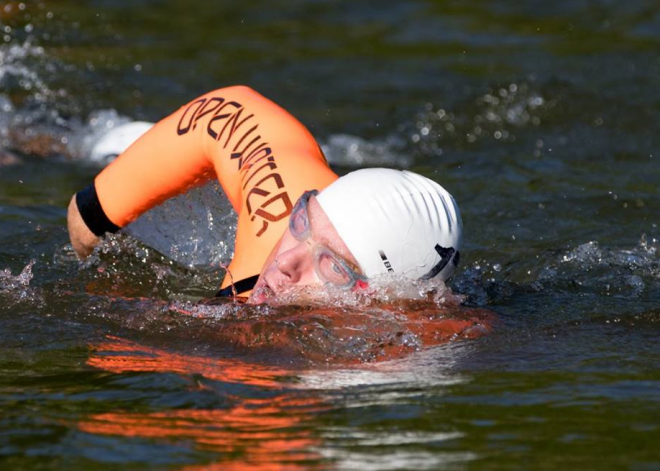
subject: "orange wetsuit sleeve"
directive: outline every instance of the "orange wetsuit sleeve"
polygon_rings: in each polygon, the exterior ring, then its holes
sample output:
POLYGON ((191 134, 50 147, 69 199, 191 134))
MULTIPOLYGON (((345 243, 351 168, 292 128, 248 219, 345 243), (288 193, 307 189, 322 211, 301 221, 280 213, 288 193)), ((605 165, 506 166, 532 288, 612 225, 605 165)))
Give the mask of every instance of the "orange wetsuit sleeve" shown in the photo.
POLYGON ((124 227, 145 212, 173 196, 184 192, 193 187, 204 183, 214 176, 213 165, 203 148, 201 140, 195 134, 178 136, 177 129, 179 111, 159 122, 132 145, 97 176, 94 183, 99 202, 107 218, 117 226, 124 227))
POLYGON ((306 190, 324 188, 338 177, 328 166, 318 145, 307 129, 285 110, 248 87, 238 86, 215 90, 194 100, 157 124, 97 176, 94 184, 98 202, 110 224, 121 228, 166 199, 205 182, 215 174, 239 216, 234 258, 229 268, 232 277, 226 277, 223 285, 259 274, 267 257, 287 227, 289 214, 298 197, 306 190))
POLYGON ((317 143, 309 131, 295 118, 285 110, 248 87, 233 87, 215 91, 190 106, 183 124, 184 129, 197 123, 196 132, 201 133, 203 144, 211 158, 218 178, 239 216, 234 257, 229 267, 231 277, 226 277, 223 286, 259 274, 266 259, 288 226, 288 218, 295 203, 304 191, 312 189, 321 190, 338 178, 328 165, 317 143))

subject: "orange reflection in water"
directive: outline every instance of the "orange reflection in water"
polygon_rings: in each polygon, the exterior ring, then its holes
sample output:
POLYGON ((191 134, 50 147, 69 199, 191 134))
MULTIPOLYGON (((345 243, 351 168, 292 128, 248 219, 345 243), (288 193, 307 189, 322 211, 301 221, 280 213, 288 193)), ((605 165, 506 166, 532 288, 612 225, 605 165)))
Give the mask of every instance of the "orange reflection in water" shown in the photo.
MULTIPOLYGON (((180 443, 191 442, 197 449, 220 453, 221 461, 213 465, 187 466, 186 471, 201 469, 245 470, 309 469, 309 462, 320 459, 310 449, 320 443, 303 424, 312 414, 328 407, 317 397, 303 396, 285 392, 268 398, 232 397, 237 402, 225 409, 178 409, 147 413, 141 413, 120 411, 95 415, 79 423, 79 428, 88 433, 163 440, 180 443)), ((109 341, 93 347, 94 353, 88 361, 89 365, 115 373, 138 372, 172 372, 184 375, 198 374, 213 380, 258 386, 277 391, 278 385, 277 378, 287 373, 285 370, 241 362, 177 354, 110 337, 109 341)), ((199 384, 193 387, 205 388, 199 384)))
MULTIPOLYGON (((292 373, 282 368, 246 363, 236 359, 222 359, 174 353, 121 339, 109 337, 107 341, 93 347, 93 354, 88 360, 88 365, 113 373, 142 372, 176 373, 185 376, 200 375, 210 380, 258 387, 265 391, 269 398, 224 395, 229 402, 236 401, 221 409, 177 409, 145 413, 122 411, 97 414, 79 423, 79 428, 88 433, 142 438, 179 443, 191 443, 194 448, 219 454, 217 463, 186 467, 185 471, 204 470, 284 470, 311 469, 323 459, 312 450, 320 447, 321 441, 307 423, 317 413, 330 407, 322 398, 307 391, 299 394, 289 391, 277 392, 281 387, 280 378, 292 373)), ((374 353, 357 357, 349 352, 332 355, 333 365, 349 367, 366 359, 379 361, 400 358, 420 348, 398 340, 399 332, 407 331, 415 335, 424 348, 455 340, 475 338, 487 334, 492 328, 494 317, 489 311, 463 308, 446 316, 439 315, 436 309, 428 309, 424 303, 407 303, 404 313, 394 321, 386 322, 379 319, 369 326, 369 345, 374 353)), ((355 328, 369 320, 368 315, 317 309, 314 314, 331 327, 337 339, 348 338, 355 333, 355 328)), ((217 339, 255 349, 256 336, 248 323, 241 323, 235 328, 223 332, 217 339)), ((267 347, 297 345, 296 336, 279 335, 263 336, 258 338, 268 338, 267 347)), ((327 350, 305 351, 304 356, 309 360, 328 361, 327 350)), ((191 381, 191 389, 202 389, 210 387, 200 382, 191 381)), ((311 324, 299 327, 303 335, 311 324)))
POLYGON ((199 374, 213 380, 239 383, 267 387, 274 387, 279 386, 278 377, 288 374, 286 370, 279 368, 256 364, 248 364, 235 359, 230 360, 172 353, 167 351, 142 345, 137 343, 114 337, 109 337, 107 342, 92 346, 93 354, 86 362, 91 366, 108 371, 117 373, 134 372, 171 372, 185 375, 194 374, 199 374))

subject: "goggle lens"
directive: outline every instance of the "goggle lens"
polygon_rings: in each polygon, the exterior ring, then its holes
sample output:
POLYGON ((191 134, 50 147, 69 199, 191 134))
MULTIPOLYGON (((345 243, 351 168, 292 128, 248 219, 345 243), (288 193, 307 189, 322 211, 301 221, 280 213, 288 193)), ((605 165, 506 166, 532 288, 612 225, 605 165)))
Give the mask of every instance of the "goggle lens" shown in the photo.
POLYGON ((315 255, 315 266, 319 277, 325 281, 340 287, 351 287, 355 282, 357 275, 350 269, 343 260, 339 258, 333 253, 320 246, 315 255))
MULTIPOLYGON (((360 280, 366 279, 350 267, 346 261, 331 250, 315 242, 314 249, 312 253, 314 260, 314 264, 317 275, 322 281, 344 288, 351 288, 360 280)), ((304 193, 297 202, 292 211, 289 222, 289 230, 296 240, 301 241, 305 241, 311 238, 310 229, 310 225, 307 208, 308 202, 310 197, 318 194, 318 191, 312 190, 304 193)))

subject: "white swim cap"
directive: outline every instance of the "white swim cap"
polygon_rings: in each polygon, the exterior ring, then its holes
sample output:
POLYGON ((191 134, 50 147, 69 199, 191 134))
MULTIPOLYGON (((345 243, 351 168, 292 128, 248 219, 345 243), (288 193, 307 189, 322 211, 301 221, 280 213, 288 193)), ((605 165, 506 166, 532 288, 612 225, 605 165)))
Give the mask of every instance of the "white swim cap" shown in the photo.
POLYGON ((459 253, 462 237, 462 222, 458 208, 452 196, 436 182, 413 172, 379 168, 357 170, 339 178, 317 196, 318 202, 357 261, 367 278, 389 272, 403 275, 412 279, 429 279, 437 276, 443 281, 449 278, 459 261, 459 253))

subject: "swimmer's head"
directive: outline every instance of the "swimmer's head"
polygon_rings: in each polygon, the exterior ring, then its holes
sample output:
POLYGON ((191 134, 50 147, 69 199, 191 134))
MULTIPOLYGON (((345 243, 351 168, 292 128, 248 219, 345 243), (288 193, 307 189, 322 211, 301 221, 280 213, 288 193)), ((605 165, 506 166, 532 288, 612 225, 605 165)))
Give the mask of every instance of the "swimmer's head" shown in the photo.
POLYGON ((386 273, 394 273, 412 279, 425 279, 438 278, 444 281, 450 277, 459 261, 459 254, 462 238, 462 223, 459 210, 452 196, 436 182, 415 173, 390 169, 376 168, 355 171, 335 181, 318 196, 319 204, 354 257, 367 278, 386 273))
POLYGON ((289 227, 267 260, 251 297, 252 302, 261 302, 294 286, 331 284, 351 289, 365 286, 372 277, 388 273, 406 277, 413 280, 438 278, 444 281, 451 275, 458 263, 462 232, 462 224, 458 207, 450 194, 434 181, 412 172, 378 168, 359 170, 338 179, 319 194, 307 193, 299 200, 292 212, 289 227))

